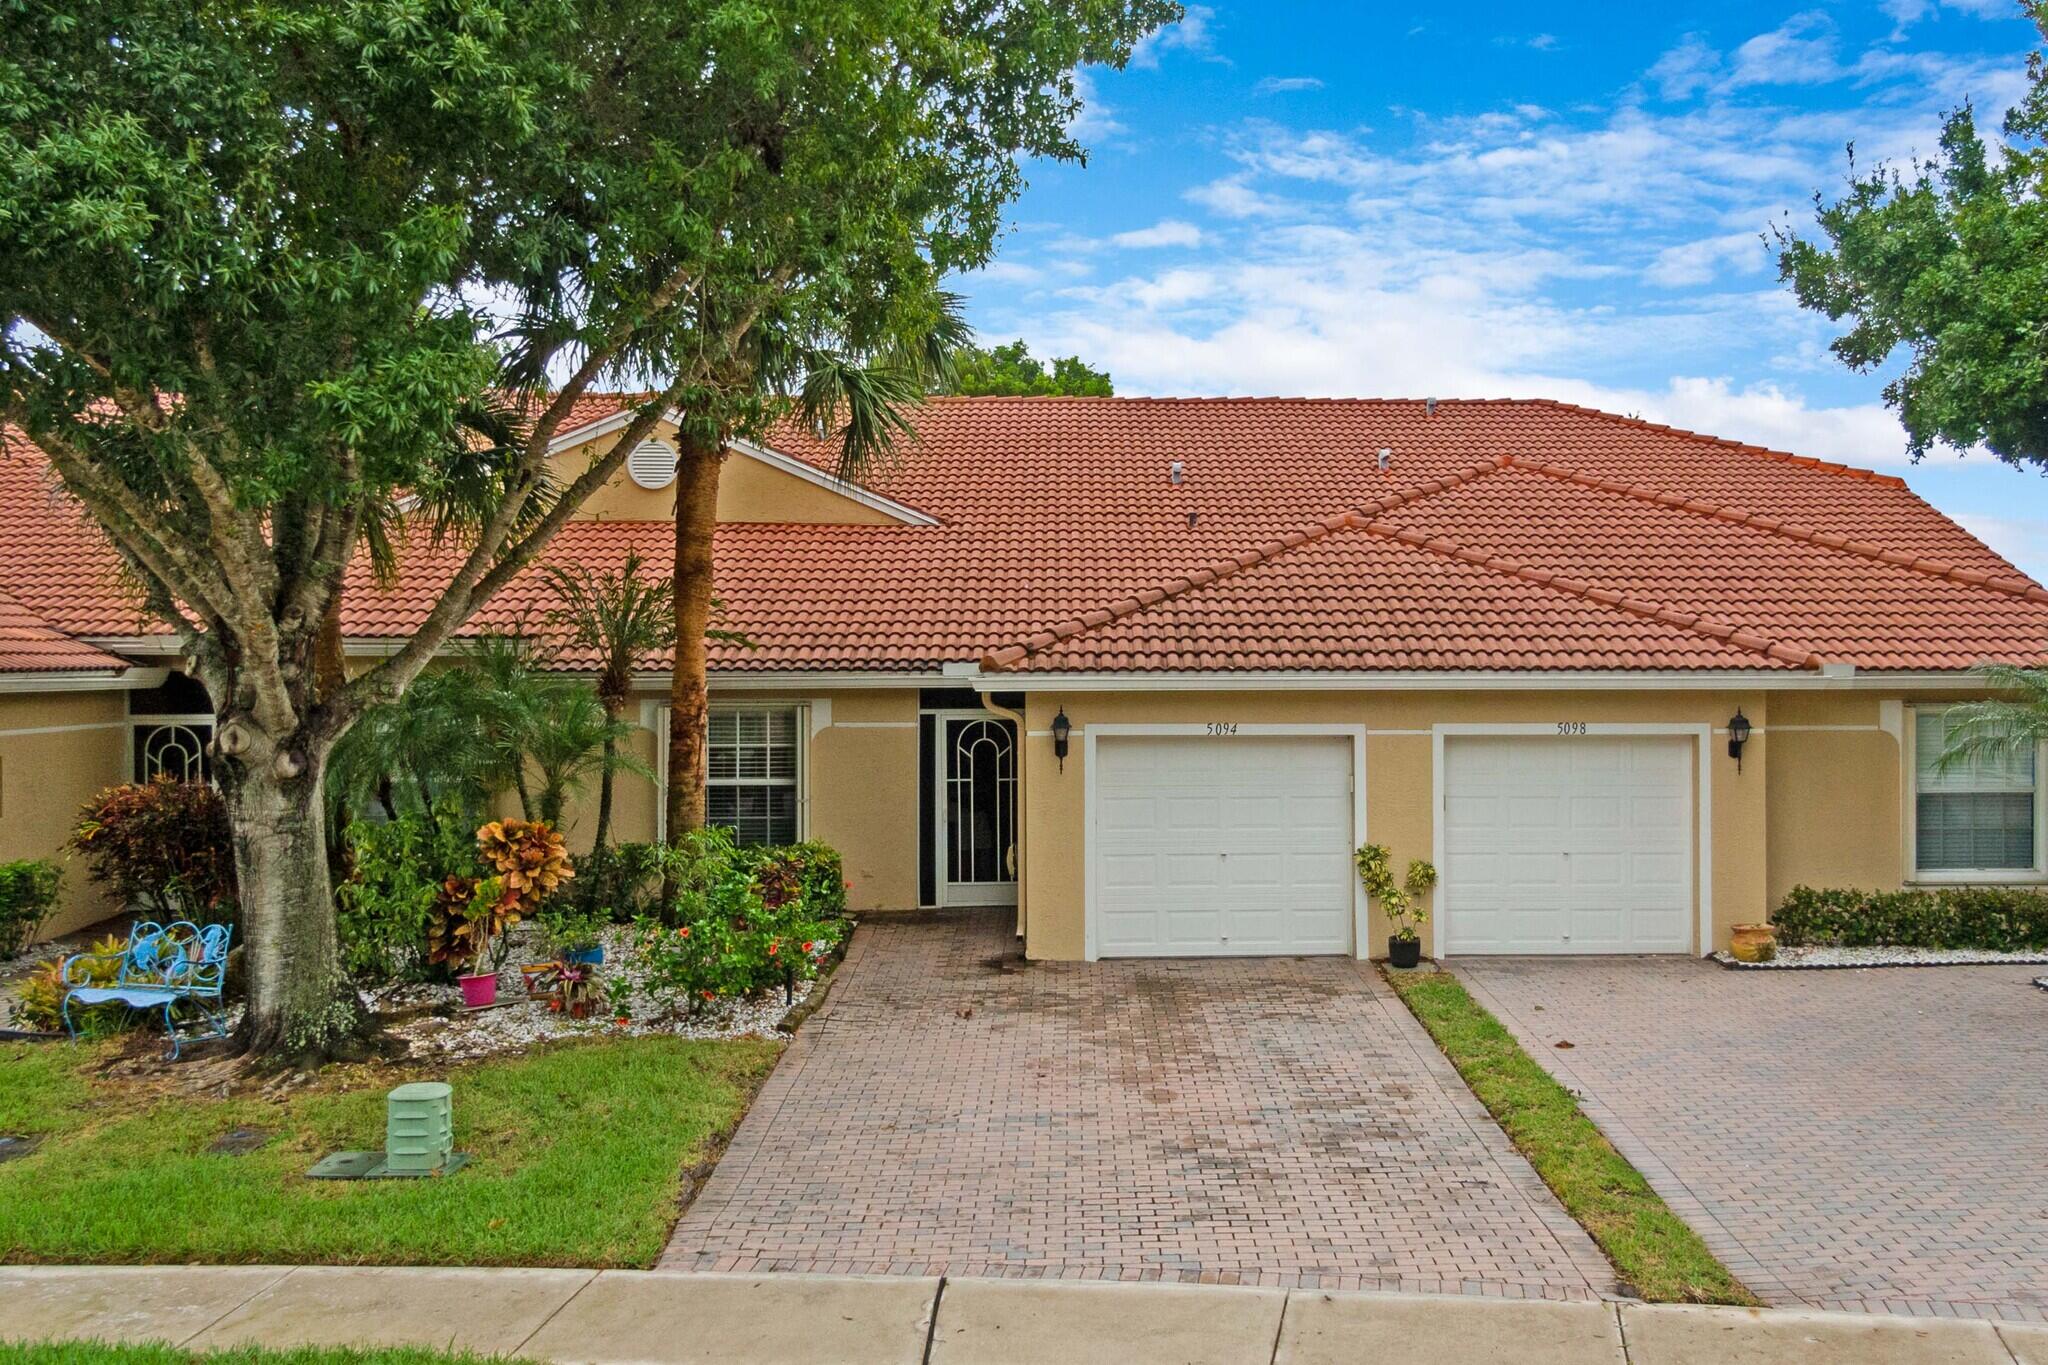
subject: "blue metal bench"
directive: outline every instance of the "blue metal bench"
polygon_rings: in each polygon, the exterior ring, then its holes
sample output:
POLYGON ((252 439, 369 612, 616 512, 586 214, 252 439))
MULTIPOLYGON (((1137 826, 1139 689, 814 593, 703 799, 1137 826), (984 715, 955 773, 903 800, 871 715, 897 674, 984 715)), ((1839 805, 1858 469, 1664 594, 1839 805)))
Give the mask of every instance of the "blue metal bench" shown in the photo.
POLYGON ((180 1005, 190 1005, 198 1018, 190 1021, 192 1039, 227 1037, 227 1015, 222 1003, 231 925, 199 926, 186 920, 164 925, 141 921, 131 929, 127 943, 119 954, 81 954, 65 959, 62 971, 68 990, 60 1009, 67 1030, 75 1040, 78 1034, 70 1013, 74 1000, 84 1007, 118 1002, 136 1010, 161 1010, 171 1046, 170 1059, 177 1059, 182 1041, 174 1013, 180 1005), (119 960, 115 985, 93 985, 90 969, 82 964, 119 960))

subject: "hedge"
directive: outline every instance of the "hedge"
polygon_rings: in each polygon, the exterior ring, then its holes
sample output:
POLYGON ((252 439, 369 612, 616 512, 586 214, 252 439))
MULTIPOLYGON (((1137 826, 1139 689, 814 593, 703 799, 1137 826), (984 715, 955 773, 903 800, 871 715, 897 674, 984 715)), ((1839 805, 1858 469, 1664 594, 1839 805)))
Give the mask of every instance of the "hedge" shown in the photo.
POLYGON ((1779 942, 1787 946, 1892 946, 1999 951, 2048 951, 2048 893, 2017 888, 1969 887, 1901 891, 1819 890, 1801 885, 1792 890, 1771 917, 1779 942))

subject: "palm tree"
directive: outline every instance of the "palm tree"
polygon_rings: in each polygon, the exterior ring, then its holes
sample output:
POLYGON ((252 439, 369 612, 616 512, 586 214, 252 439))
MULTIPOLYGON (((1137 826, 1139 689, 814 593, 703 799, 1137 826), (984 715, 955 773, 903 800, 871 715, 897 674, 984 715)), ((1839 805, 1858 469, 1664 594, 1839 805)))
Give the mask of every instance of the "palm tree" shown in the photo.
POLYGON ((534 692, 533 725, 524 756, 539 779, 533 802, 539 818, 560 829, 567 798, 583 788, 594 771, 608 794, 616 772, 623 770, 652 778, 651 768, 620 748, 621 741, 629 738, 634 727, 609 712, 593 688, 569 679, 550 679, 534 692))
POLYGON ((328 798, 335 811, 378 805, 389 819, 416 808, 432 820, 437 803, 452 796, 460 801, 466 815, 480 812, 488 800, 497 758, 480 736, 476 717, 487 703, 476 671, 458 667, 426 673, 398 699, 369 709, 334 749, 328 772, 328 798))
POLYGON ((2035 752, 2043 742, 2048 742, 2048 669, 2032 669, 1993 664, 1984 670, 1987 683, 2010 694, 2006 697, 1955 705, 1946 709, 1946 744, 1938 765, 1946 768, 1981 757, 1998 758, 2035 752))
POLYGON ((618 746, 630 697, 632 671, 639 658, 670 643, 674 634, 673 581, 642 577, 645 561, 637 551, 629 553, 618 572, 598 572, 586 566, 550 566, 543 570, 562 602, 549 618, 567 628, 571 645, 594 654, 597 667, 596 698, 611 723, 604 736, 599 801, 592 851, 606 848, 612 822, 618 746))
POLYGON ((733 426, 723 412, 793 410, 818 439, 838 442, 838 476, 854 482, 916 432, 907 412, 950 377, 953 355, 973 340, 957 295, 933 287, 903 300, 862 337, 820 335, 771 316, 738 332, 723 396, 726 409, 700 407, 684 419, 679 438, 672 589, 674 638, 666 804, 667 836, 672 842, 705 825, 708 746, 708 639, 714 639, 713 544, 720 473, 733 426))

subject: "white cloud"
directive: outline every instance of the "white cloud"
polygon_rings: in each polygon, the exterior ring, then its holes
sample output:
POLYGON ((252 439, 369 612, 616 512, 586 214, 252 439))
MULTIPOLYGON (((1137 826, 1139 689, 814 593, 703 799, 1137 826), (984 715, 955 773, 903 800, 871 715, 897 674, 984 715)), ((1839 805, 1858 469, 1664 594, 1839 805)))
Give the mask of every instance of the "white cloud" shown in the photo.
POLYGON ((1793 16, 1775 30, 1754 36, 1738 46, 1732 56, 1732 68, 1724 88, 1763 85, 1798 85, 1824 83, 1838 79, 1845 73, 1837 58, 1838 43, 1834 24, 1824 13, 1809 11, 1793 16))
POLYGON ((1099 96, 1095 82, 1086 68, 1075 72, 1075 87, 1082 104, 1081 111, 1068 127, 1071 134, 1085 146, 1099 145, 1111 141, 1129 130, 1115 115, 1115 110, 1099 96))
POLYGON ((1275 77, 1269 76, 1259 80, 1253 88, 1256 94, 1265 95, 1321 89, 1325 83, 1319 78, 1308 76, 1275 77))
POLYGON ((2048 520, 2005 517, 1967 512, 1951 513, 1954 520, 2000 555, 2039 581, 2048 581, 2048 520))
POLYGON ((1203 233, 1195 225, 1181 220, 1167 219, 1147 228, 1132 230, 1113 234, 1109 240, 1115 246, 1133 249, 1179 247, 1199 247, 1203 242, 1203 233))
POLYGON ((1299 206, 1291 201, 1253 189, 1247 183, 1248 176, 1241 174, 1226 177, 1186 190, 1183 197, 1225 218, 1240 219, 1286 216, 1298 211, 1299 206))
POLYGON ((1753 230, 1725 234, 1677 244, 1661 249, 1643 275, 1649 283, 1669 288, 1681 288, 1711 283, 1728 267, 1743 273, 1753 273, 1766 267, 1769 258, 1759 233, 1753 230))
POLYGON ((1647 72, 1647 77, 1658 86, 1660 95, 1667 100, 1683 100, 1712 85, 1720 78, 1722 56, 1698 34, 1688 34, 1679 45, 1663 53, 1647 72))
POLYGON ((1129 65, 1140 69, 1157 69, 1163 53, 1177 51, 1211 60, 1224 60, 1215 53, 1213 35, 1210 26, 1216 14, 1212 7, 1191 3, 1185 7, 1184 15, 1178 23, 1158 29, 1141 39, 1133 50, 1129 65))
POLYGON ((968 277, 970 282, 979 281, 1020 285, 1038 284, 1044 281, 1045 273, 1036 267, 1020 262, 997 260, 989 263, 968 277))

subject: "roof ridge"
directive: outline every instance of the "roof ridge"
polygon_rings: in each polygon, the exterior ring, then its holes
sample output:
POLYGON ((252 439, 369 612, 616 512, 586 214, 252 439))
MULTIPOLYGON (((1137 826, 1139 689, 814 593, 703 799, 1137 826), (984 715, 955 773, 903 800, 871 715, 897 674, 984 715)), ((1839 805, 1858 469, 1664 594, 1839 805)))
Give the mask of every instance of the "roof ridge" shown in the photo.
POLYGON ((2048 603, 2048 590, 2029 580, 1998 575, 1883 547, 1726 505, 1663 491, 1649 485, 1602 478, 1563 464, 1506 456, 1507 465, 1639 500, 1734 524, 1752 527, 1787 540, 1816 544, 1861 558, 1893 565, 1917 573, 2039 603, 2048 603))
POLYGON ((1002 671, 1038 652, 1083 633, 1129 617, 1185 593, 1274 560, 1289 551, 1340 530, 1363 528, 1369 519, 1495 472, 1507 466, 1506 457, 1496 457, 1461 470, 1451 471, 1288 532, 1240 554, 1215 561, 1209 565, 1028 636, 1023 640, 983 652, 980 666, 986 671, 1002 671))
POLYGON ((1669 424, 1652 422, 1645 419, 1547 397, 1538 397, 1521 401, 1597 417, 1615 423, 1640 429, 1667 433, 1734 449, 1776 462, 1803 466, 1859 480, 1903 489, 1909 487, 1903 478, 1838 462, 1822 460, 1752 443, 1739 441, 1669 424))
POLYGON ((1681 611, 1607 589, 1555 571, 1530 567, 1512 558, 1468 548, 1450 539, 1379 520, 1360 525, 1367 533, 1405 543, 1639 617, 1664 623, 1803 668, 1819 669, 1824 661, 1819 654, 1728 625, 1704 614, 1681 611))

